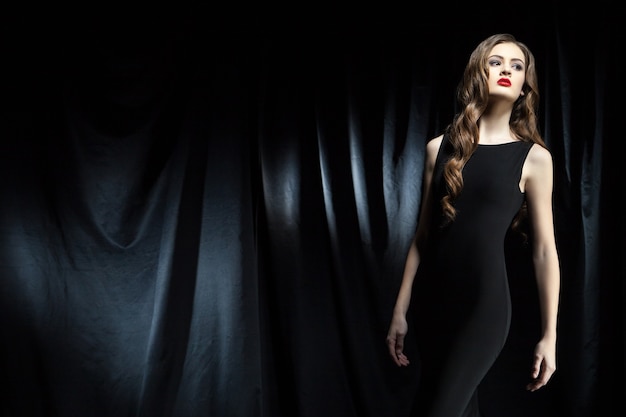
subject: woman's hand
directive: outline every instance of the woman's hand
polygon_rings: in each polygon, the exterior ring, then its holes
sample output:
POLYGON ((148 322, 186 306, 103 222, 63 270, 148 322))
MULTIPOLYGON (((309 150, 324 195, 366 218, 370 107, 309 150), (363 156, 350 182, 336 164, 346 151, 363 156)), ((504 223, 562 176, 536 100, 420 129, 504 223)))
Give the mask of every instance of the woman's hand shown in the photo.
POLYGON ((407 334, 408 328, 407 322, 404 315, 396 316, 395 314, 391 322, 386 340, 390 354, 397 366, 407 366, 410 362, 403 352, 405 335, 407 334))
POLYGON ((556 370, 556 343, 549 340, 542 339, 536 346, 534 354, 534 359, 532 369, 532 375, 533 381, 528 384, 526 388, 532 392, 537 390, 546 385, 556 370))

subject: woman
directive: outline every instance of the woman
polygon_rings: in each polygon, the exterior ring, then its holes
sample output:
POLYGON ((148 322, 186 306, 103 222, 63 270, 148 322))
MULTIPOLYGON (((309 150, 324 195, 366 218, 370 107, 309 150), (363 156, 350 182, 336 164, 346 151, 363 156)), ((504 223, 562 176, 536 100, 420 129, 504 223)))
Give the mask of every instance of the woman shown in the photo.
POLYGON ((560 287, 560 271, 554 233, 552 201, 553 179, 552 157, 540 135, 535 111, 539 100, 534 57, 528 47, 509 34, 496 34, 482 41, 471 54, 458 89, 460 110, 443 134, 427 142, 423 182, 423 196, 417 230, 407 256, 402 280, 387 337, 389 353, 398 366, 408 366, 409 360, 403 351, 408 327, 406 316, 412 296, 415 313, 415 327, 420 359, 420 381, 413 414, 422 417, 479 416, 477 388, 503 348, 510 326, 511 304, 505 264, 504 243, 507 230, 518 227, 524 216, 528 217, 535 276, 539 293, 542 334, 535 348, 528 390, 535 391, 546 385, 556 369, 557 312, 560 287))

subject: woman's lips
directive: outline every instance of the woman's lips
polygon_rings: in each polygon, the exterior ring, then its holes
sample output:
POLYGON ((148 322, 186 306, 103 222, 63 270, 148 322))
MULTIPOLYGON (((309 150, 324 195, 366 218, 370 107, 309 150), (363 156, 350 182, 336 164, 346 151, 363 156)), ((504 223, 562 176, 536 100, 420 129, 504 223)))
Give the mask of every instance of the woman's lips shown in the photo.
POLYGON ((506 86, 511 86, 511 83, 509 79, 503 78, 499 80, 498 80, 497 84, 499 85, 506 86))

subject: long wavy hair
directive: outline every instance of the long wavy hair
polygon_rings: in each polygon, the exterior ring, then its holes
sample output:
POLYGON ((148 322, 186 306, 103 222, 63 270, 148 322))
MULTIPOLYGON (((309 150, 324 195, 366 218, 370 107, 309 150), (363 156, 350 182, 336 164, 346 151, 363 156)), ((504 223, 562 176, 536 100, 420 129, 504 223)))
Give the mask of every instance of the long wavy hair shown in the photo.
MULTIPOLYGON (((489 54, 495 45, 503 43, 512 43, 518 46, 523 52, 526 64, 525 75, 525 82, 522 88, 523 93, 514 104, 509 123, 511 131, 519 141, 533 142, 546 147, 539 130, 536 112, 539 102, 538 84, 534 56, 530 50, 524 43, 517 41, 513 35, 504 33, 492 35, 481 42, 471 54, 457 89, 457 99, 460 110, 445 130, 453 148, 453 154, 444 166, 443 175, 448 193, 441 200, 445 223, 454 221, 456 214, 454 200, 460 193, 463 187, 462 169, 478 146, 479 133, 478 121, 487 107, 489 98, 488 79, 489 72, 488 61, 489 54)), ((527 213, 525 202, 512 224, 516 229, 527 213)))

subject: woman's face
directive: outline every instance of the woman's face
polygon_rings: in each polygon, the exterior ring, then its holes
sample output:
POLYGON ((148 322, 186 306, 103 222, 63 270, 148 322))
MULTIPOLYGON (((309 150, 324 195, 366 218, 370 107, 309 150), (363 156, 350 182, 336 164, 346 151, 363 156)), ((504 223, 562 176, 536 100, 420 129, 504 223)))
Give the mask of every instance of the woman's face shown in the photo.
POLYGON ((520 97, 525 80, 526 64, 523 52, 518 46, 513 43, 502 43, 493 47, 488 56, 487 61, 489 72, 488 84, 490 97, 495 98, 502 98, 513 102, 520 97))

